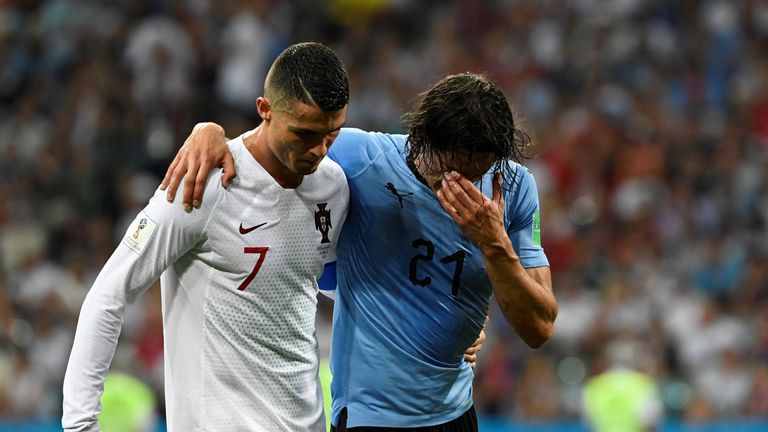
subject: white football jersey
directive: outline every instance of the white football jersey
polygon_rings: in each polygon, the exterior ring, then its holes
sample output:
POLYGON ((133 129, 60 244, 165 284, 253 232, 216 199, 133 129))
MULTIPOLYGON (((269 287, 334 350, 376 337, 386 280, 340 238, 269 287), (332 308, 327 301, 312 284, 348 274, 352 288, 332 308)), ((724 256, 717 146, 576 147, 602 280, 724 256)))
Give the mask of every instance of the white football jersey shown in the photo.
POLYGON ((220 185, 220 170, 208 177, 202 207, 186 214, 180 203, 167 203, 164 191, 158 191, 127 231, 125 237, 98 276, 83 305, 64 383, 64 429, 75 431, 99 430, 100 396, 119 335, 126 303, 131 303, 161 275, 165 343, 164 364, 168 431, 325 431, 322 396, 318 378, 318 348, 314 328, 318 290, 316 280, 322 273, 325 262, 335 261, 335 246, 350 203, 348 187, 342 169, 327 157, 296 189, 283 189, 250 154, 241 137, 228 143, 236 164, 237 176, 226 190, 220 185))

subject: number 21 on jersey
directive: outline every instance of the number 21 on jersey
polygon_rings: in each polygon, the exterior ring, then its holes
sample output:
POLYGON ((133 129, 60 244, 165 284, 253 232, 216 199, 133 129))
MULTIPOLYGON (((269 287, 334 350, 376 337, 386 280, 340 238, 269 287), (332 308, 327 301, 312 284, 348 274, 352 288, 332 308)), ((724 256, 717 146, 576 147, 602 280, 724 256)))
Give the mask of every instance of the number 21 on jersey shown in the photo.
MULTIPOLYGON (((421 250, 426 249, 424 254, 420 252, 411 259, 409 269, 409 280, 414 284, 418 286, 427 286, 431 284, 432 280, 430 276, 426 276, 421 279, 418 275, 418 265, 420 261, 432 261, 434 257, 435 247, 431 241, 420 238, 412 241, 412 247, 421 250)), ((464 251, 459 250, 440 259, 441 263, 446 265, 455 262, 454 272, 451 283, 452 285, 451 295, 455 297, 458 293, 460 287, 461 273, 462 275, 464 261, 466 254, 464 251)))

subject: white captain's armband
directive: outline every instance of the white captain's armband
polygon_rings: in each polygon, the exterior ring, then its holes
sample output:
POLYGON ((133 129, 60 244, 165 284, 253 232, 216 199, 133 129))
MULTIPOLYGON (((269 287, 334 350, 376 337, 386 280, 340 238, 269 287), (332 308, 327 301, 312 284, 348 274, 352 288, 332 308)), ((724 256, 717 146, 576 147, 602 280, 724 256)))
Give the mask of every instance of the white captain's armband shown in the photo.
POLYGON ((129 226, 123 239, 123 243, 138 254, 141 254, 153 235, 158 225, 148 217, 144 211, 141 211, 137 216, 135 220, 129 226))

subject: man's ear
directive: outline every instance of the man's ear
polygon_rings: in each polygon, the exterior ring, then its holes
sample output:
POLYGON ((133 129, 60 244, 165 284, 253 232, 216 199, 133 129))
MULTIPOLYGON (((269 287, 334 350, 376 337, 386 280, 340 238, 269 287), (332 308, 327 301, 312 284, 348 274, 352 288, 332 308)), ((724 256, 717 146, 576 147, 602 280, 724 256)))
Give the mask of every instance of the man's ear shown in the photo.
POLYGON ((271 106, 269 100, 265 97, 261 97, 257 98, 256 104, 257 106, 257 110, 259 115, 265 122, 269 122, 271 119, 271 106))

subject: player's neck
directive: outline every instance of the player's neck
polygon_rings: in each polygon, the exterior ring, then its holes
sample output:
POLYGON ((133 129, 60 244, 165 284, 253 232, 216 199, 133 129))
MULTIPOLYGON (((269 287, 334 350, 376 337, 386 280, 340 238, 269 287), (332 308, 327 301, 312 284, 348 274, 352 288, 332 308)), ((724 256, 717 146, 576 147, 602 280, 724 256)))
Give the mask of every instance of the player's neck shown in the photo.
POLYGON ((301 183, 303 179, 303 175, 297 174, 288 169, 274 154, 267 144, 266 137, 263 133, 264 131, 260 125, 254 133, 244 140, 245 146, 254 158, 273 178, 280 186, 286 189, 293 189, 298 187, 301 183))
POLYGON ((440 188, 439 184, 440 184, 441 177, 432 175, 426 170, 426 165, 418 158, 411 158, 410 155, 407 159, 407 164, 414 175, 419 181, 427 186, 434 191, 440 188))

